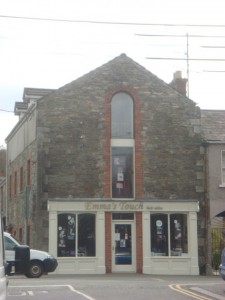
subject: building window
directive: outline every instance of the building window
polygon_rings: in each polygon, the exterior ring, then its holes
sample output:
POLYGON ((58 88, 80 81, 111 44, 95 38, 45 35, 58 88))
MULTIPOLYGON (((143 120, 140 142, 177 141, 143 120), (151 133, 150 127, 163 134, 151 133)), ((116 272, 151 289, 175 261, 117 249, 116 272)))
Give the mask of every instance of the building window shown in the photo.
POLYGON ((221 168, 222 182, 222 186, 225 186, 225 151, 223 150, 221 154, 222 158, 221 159, 222 163, 221 164, 221 168))
POLYGON ((21 167, 20 170, 20 192, 24 191, 23 190, 24 183, 23 180, 24 182, 23 178, 24 180, 23 175, 23 167, 21 167))
POLYGON ((134 198, 134 184, 133 186, 134 178, 134 123, 133 100, 129 94, 122 92, 116 94, 112 97, 111 104, 111 178, 112 198, 129 198, 127 199, 134 198))
POLYGON ((126 93, 116 93, 118 94, 114 95, 111 101, 111 138, 133 138, 133 101, 131 97, 126 93))
POLYGON ((157 255, 167 256, 168 254, 168 216, 165 214, 154 214, 156 215, 151 215, 151 250, 152 254, 157 255))
POLYGON ((133 148, 131 147, 112 147, 112 197, 115 198, 133 198, 133 148))
POLYGON ((12 196, 12 175, 10 175, 9 180, 9 195, 11 199, 12 196))
POLYGON ((14 195, 18 194, 17 193, 17 172, 15 172, 14 175, 14 195))
POLYGON ((134 213, 112 213, 112 220, 134 220, 134 213))
POLYGON ((150 228, 151 236, 151 254, 154 256, 181 256, 187 254, 188 252, 187 215, 185 214, 152 214, 150 223, 151 229, 150 228))
POLYGON ((28 186, 31 185, 31 162, 29 159, 27 162, 27 184, 28 186))
POLYGON ((82 214, 64 213, 58 215, 58 257, 66 257, 89 256, 96 256, 95 235, 95 214, 82 214))

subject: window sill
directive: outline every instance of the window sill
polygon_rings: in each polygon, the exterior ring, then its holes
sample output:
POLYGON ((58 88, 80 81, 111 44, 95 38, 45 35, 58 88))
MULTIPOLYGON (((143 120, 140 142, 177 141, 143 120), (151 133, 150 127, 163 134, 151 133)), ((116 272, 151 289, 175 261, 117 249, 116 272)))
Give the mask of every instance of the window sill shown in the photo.
POLYGON ((225 188, 225 184, 222 184, 218 186, 221 188, 225 188))

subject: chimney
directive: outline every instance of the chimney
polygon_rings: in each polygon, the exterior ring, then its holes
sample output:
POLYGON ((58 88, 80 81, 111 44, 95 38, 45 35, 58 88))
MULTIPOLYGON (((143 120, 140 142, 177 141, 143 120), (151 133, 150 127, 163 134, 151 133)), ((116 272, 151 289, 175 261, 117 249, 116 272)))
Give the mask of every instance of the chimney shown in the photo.
POLYGON ((186 85, 188 80, 186 78, 182 78, 182 72, 180 71, 176 71, 173 75, 173 79, 171 83, 170 82, 170 86, 177 90, 180 93, 185 96, 187 96, 186 85))

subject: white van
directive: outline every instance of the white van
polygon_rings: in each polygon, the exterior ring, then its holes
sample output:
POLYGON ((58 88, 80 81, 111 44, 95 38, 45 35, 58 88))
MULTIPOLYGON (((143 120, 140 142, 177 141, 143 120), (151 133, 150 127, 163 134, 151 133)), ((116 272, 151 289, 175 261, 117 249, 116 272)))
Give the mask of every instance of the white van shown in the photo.
MULTIPOLYGON (((26 276, 30 278, 38 278, 44 274, 45 273, 54 272, 58 265, 57 261, 53 256, 46 252, 32 249, 30 249, 30 266, 28 272, 25 273, 26 276)), ((15 260, 15 251, 16 247, 20 245, 18 241, 12 237, 11 233, 4 232, 5 250, 6 261, 11 262, 15 260)))
MULTIPOLYGON (((5 251, 3 234, 1 218, 0 216, 0 300, 6 300, 7 298, 7 288, 8 282, 7 277, 11 272, 11 264, 6 262, 5 257, 5 251)), ((14 268, 14 274, 23 274, 27 273, 29 269, 30 259, 30 250, 28 246, 24 245, 21 245, 15 248, 15 257, 13 262, 14 268)))
POLYGON ((1 227, 1 220, 0 222, 0 300, 4 300, 6 299, 7 289, 7 283, 5 267, 4 256, 5 258, 4 250, 4 246, 3 235, 1 227))

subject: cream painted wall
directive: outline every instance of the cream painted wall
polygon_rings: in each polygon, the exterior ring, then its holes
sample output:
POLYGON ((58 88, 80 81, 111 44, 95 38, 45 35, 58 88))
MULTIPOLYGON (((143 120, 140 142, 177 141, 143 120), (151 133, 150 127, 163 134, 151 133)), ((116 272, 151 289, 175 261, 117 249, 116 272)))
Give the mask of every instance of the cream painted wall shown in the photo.
MULTIPOLYGON (((197 213, 199 209, 198 203, 193 201, 151 202, 135 202, 135 208, 142 211, 143 215, 142 221, 143 229, 143 273, 148 274, 195 275, 199 275, 198 258, 197 227, 197 213), (160 207, 160 213, 165 212, 165 213, 174 212, 186 213, 188 218, 188 255, 177 257, 151 257, 150 244, 150 207, 155 213, 160 207)), ((58 258, 59 265, 56 271, 59 274, 103 274, 106 272, 105 263, 105 211, 116 211, 122 207, 132 207, 133 201, 89 201, 78 201, 70 199, 66 200, 53 199, 48 202, 49 218, 49 251, 57 258, 57 216, 58 212, 89 212, 96 213, 96 257, 58 258), (95 207, 97 211, 86 209, 95 207), (108 210, 104 210, 107 206, 108 210)))

